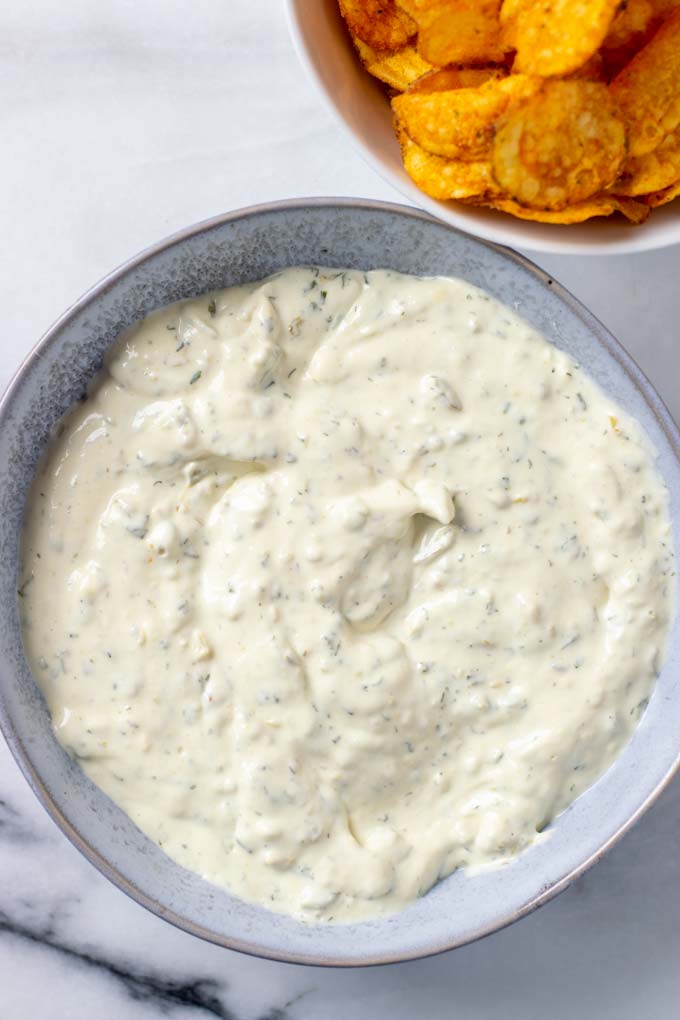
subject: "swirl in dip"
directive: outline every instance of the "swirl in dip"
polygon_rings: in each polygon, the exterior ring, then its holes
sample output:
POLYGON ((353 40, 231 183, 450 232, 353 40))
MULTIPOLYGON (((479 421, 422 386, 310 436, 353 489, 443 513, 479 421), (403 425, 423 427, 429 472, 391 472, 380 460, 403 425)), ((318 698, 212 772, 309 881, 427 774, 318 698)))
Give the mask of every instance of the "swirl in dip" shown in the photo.
POLYGON ((117 340, 86 398, 62 423, 35 480, 27 509, 20 601, 27 651, 60 740, 88 774, 169 856, 242 897, 312 921, 347 921, 395 911, 458 867, 477 869, 508 861, 535 842, 546 825, 609 766, 637 724, 659 669, 672 610, 673 558, 667 496, 645 435, 570 359, 495 300, 461 280, 303 268, 157 311, 117 340))

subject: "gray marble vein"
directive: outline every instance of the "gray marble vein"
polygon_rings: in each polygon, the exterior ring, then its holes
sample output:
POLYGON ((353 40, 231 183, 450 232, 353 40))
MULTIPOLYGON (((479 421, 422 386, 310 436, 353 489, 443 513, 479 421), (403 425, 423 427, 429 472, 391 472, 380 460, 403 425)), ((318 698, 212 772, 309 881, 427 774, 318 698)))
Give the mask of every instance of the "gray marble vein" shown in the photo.
MULTIPOLYGON (((226 988, 219 982, 213 979, 201 979, 191 982, 186 982, 150 972, 129 970, 118 963, 104 958, 95 952, 77 948, 60 941, 48 918, 44 926, 38 927, 23 923, 0 910, 0 938, 7 937, 33 943, 63 955, 68 962, 103 971, 121 983, 127 993, 133 1000, 150 1004, 166 1014, 172 1006, 188 1006, 209 1016, 219 1017, 223 1020, 235 1020, 235 1015, 224 1003, 226 988)), ((285 1012, 281 1012, 281 1020, 285 1019, 285 1012)))
MULTIPOLYGON (((232 1007, 232 981, 218 968, 209 973, 199 960, 196 965, 175 961, 159 964, 151 954, 139 953, 134 932, 125 931, 125 947, 116 940, 111 944, 104 938, 92 940, 92 928, 87 922, 87 913, 94 905, 71 888, 55 898, 36 899, 5 893, 1 898, 4 904, 0 909, 0 959, 8 946, 18 949, 21 957, 27 948, 50 956, 62 972, 69 972, 72 981, 78 982, 85 973, 90 977, 104 979, 106 984, 98 983, 101 988, 113 984, 124 1002, 143 1005, 148 1016, 153 1009, 159 1015, 176 1015, 178 1010, 188 1016, 218 1017, 222 1020, 239 1020, 244 1015, 232 1007)), ((288 996, 282 995, 279 1005, 269 1005, 247 1015, 255 1020, 293 1020, 292 1008, 310 992, 308 988, 288 996)))
MULTIPOLYGON (((43 329, 83 290, 131 253, 184 225, 229 208, 300 194, 352 194, 401 201, 357 156, 308 85, 287 40, 281 0, 165 0, 163 5, 112 0, 35 0, 30 4, 0 4, 3 65, 0 75, 0 123, 6 144, 0 164, 0 309, 0 386, 5 382, 43 329)), ((680 780, 676 780, 647 816, 601 864, 561 897, 512 928, 447 956, 395 967, 350 972, 312 970, 243 957, 198 941, 147 913, 108 883, 71 846, 39 806, 4 745, 0 744, 0 1020, 147 1020, 154 1017, 222 1017, 231 1020, 414 1020, 538 1020, 550 1015, 551 1020, 668 1020, 678 1015, 680 985, 680 780)), ((577 294, 625 343, 680 417, 678 302, 680 248, 640 256, 590 259, 543 257, 540 264, 577 294)))
MULTIPOLYGON (((0 940, 7 937, 32 944, 59 954, 66 963, 99 971, 118 982, 132 1001, 147 1005, 162 1015, 169 1015, 179 1007, 186 1007, 197 1016, 215 1017, 221 1020, 238 1020, 238 1015, 228 1006, 229 984, 223 980, 204 976, 193 980, 176 979, 168 975, 147 969, 142 970, 127 962, 103 957, 95 948, 89 950, 66 943, 60 939, 57 927, 49 916, 41 926, 23 923, 0 910, 0 940)), ((274 1006, 258 1014, 257 1020, 291 1020, 292 1014, 288 1011, 308 993, 302 992, 280 1006, 274 1006)))

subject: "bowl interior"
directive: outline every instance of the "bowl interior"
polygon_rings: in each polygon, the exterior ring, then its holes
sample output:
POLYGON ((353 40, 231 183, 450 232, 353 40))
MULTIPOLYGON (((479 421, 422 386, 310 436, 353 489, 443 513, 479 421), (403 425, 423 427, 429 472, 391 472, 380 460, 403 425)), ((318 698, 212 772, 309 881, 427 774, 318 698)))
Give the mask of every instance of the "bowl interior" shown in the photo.
POLYGON ((389 183, 411 202, 463 231, 515 248, 567 254, 610 254, 649 250, 680 243, 680 217, 678 203, 656 209, 645 224, 633 227, 617 215, 567 227, 522 221, 496 211, 432 199, 417 188, 403 169, 399 148, 392 126, 391 113, 385 89, 362 68, 338 11, 337 0, 287 0, 290 28, 300 58, 334 114, 368 163, 389 183))
POLYGON ((288 265, 309 264, 461 276, 506 303, 584 365, 601 386, 644 424, 659 453, 659 466, 671 491, 677 544, 680 548, 680 469, 677 456, 677 432, 650 386, 608 333, 566 293, 524 259, 459 233, 421 213, 399 207, 347 200, 318 200, 303 204, 286 203, 228 215, 194 228, 137 257, 89 292, 52 328, 10 386, 0 410, 0 716, 9 744, 41 800, 70 838, 112 881, 149 908, 189 931, 224 945, 274 958, 316 963, 359 964, 411 958, 459 945, 516 919, 556 892, 585 867, 636 817, 676 765, 680 719, 680 687, 675 680, 680 658, 680 627, 673 630, 667 661, 640 726, 614 766, 551 826, 548 837, 507 867, 472 878, 457 872, 397 916, 353 925, 312 927, 242 902, 179 867, 138 831, 128 818, 94 786, 54 740, 46 707, 24 659, 16 602, 18 539, 27 489, 52 425, 83 392, 87 381, 101 363, 103 352, 123 328, 156 307, 212 289, 258 279, 288 265))

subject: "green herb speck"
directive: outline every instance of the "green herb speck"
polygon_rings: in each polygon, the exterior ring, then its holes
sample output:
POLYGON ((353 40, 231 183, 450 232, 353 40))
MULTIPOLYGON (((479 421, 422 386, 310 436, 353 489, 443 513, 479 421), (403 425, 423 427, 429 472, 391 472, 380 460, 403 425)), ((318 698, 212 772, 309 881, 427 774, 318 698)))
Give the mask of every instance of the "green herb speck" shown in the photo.
POLYGON ((202 375, 202 371, 198 369, 192 376, 189 382, 190 385, 192 385, 198 381, 201 377, 202 375))

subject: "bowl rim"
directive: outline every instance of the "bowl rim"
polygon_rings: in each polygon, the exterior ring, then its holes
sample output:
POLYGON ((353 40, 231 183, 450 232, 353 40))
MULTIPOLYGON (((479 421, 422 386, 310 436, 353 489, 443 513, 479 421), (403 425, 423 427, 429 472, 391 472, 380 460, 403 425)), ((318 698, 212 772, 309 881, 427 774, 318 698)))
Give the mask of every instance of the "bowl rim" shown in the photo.
MULTIPOLYGON (((486 219, 469 219, 460 212, 458 203, 430 198, 405 174, 394 170, 387 159, 374 153, 347 121, 318 69, 313 55, 304 38, 303 23, 305 0, 284 0, 287 25, 297 57, 308 79, 336 124, 365 164, 387 184, 416 206, 440 221, 462 232, 494 244, 516 247, 532 252, 568 256, 615 256, 654 251, 680 245, 680 224, 674 236, 657 237, 649 228, 621 223, 622 235, 614 241, 577 241, 565 231, 561 242, 556 231, 564 231, 562 226, 525 220, 493 210, 475 210, 488 214, 488 226, 486 219)), ((667 210, 655 210, 655 223, 667 210)), ((598 217, 586 222, 593 229, 598 217)), ((576 229, 587 224, 575 224, 576 229)))
MULTIPOLYGON (((227 937, 166 907, 129 878, 82 836, 51 797, 26 748, 14 729, 0 689, 0 729, 14 758, 36 797, 49 816, 74 846, 102 875, 134 901, 178 928, 213 944, 259 958, 310 966, 343 968, 381 965, 431 957, 482 939, 515 923, 555 897, 594 865, 642 816, 680 770, 680 743, 676 756, 666 772, 622 824, 582 861, 550 885, 542 888, 522 906, 504 913, 470 933, 445 939, 425 949, 390 951, 359 958, 348 956, 314 956, 303 952, 277 950, 236 937, 227 937)), ((336 208, 389 213, 430 223, 456 234, 463 232, 421 210, 405 205, 361 198, 315 196, 274 201, 231 210, 197 222, 167 236, 124 261, 87 290, 64 311, 44 333, 20 363, 0 397, 0 429, 26 372, 66 325, 96 299, 135 268, 179 243, 231 222, 273 213, 336 208)), ((664 433, 676 459, 680 465, 680 431, 665 404, 635 360, 601 322, 565 288, 525 256, 506 247, 480 238, 474 238, 475 243, 492 249, 530 274, 559 297, 582 322, 627 375, 639 392, 664 433)))

